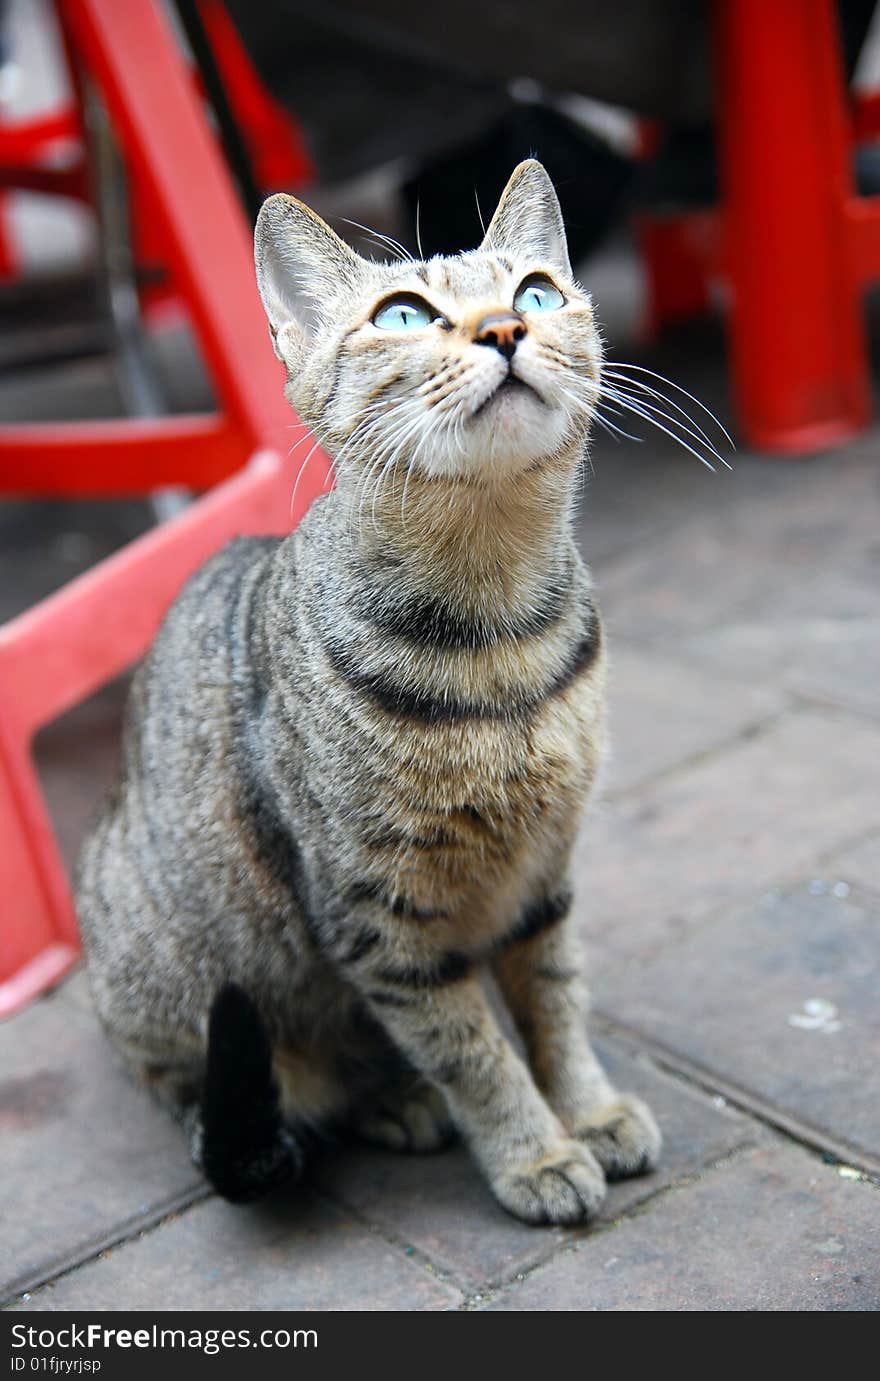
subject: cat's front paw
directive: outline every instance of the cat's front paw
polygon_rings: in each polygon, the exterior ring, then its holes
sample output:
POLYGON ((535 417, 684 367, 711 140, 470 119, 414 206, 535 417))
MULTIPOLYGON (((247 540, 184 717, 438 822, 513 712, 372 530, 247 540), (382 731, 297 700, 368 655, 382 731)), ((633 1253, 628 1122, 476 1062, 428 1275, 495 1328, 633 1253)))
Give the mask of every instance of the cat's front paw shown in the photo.
POLYGON ((588 1221, 596 1215, 605 1197, 605 1180, 601 1167, 589 1148, 578 1141, 568 1140, 562 1142, 537 1162, 505 1171, 493 1178, 492 1189, 501 1204, 516 1217, 533 1224, 572 1224, 588 1221))
POLYGON ((661 1134, 651 1111, 643 1101, 631 1095, 621 1095, 578 1122, 572 1133, 589 1147, 602 1167, 607 1178, 613 1180, 644 1174, 656 1169, 662 1144, 661 1134))

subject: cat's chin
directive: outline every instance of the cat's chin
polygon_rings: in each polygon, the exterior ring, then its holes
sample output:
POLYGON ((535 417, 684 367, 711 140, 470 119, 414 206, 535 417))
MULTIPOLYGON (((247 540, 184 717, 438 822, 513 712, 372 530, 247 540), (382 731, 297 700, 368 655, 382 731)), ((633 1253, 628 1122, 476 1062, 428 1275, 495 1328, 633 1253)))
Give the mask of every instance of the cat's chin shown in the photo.
POLYGON ((468 483, 483 480, 488 484, 498 480, 509 481, 560 454, 569 442, 573 455, 577 450, 567 425, 551 428, 545 425, 540 434, 530 438, 523 436, 522 427, 517 430, 515 437, 506 439, 498 432, 493 436, 474 438, 465 451, 459 450, 448 455, 435 454, 428 460, 416 461, 417 466, 428 478, 452 480, 459 479, 468 483))
POLYGON ((495 476, 514 476, 557 453, 571 435, 571 419, 564 409, 550 405, 531 387, 525 383, 511 382, 500 387, 488 402, 470 419, 465 454, 455 457, 458 472, 471 478, 483 472, 488 478, 495 476))
POLYGON ((509 374, 479 405, 474 411, 471 418, 472 424, 476 419, 499 413, 504 410, 509 412, 511 408, 518 408, 522 404, 545 406, 544 400, 536 388, 525 380, 509 374))

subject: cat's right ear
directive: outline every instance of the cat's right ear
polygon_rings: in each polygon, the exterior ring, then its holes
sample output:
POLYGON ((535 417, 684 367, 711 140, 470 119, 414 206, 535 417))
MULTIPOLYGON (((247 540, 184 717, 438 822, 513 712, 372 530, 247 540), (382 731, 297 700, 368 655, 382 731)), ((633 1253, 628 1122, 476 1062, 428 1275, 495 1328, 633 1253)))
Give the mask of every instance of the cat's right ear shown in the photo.
POLYGON ((549 176, 541 163, 534 159, 526 159, 515 168, 502 194, 483 241, 482 249, 499 250, 532 256, 540 261, 554 266, 571 278, 571 272, 565 230, 558 198, 549 176))
POLYGON ((322 219, 297 199, 285 194, 276 194, 266 200, 260 210, 255 229, 255 260, 258 285, 268 319, 276 353, 281 359, 289 362, 301 352, 308 342, 333 316, 332 301, 356 289, 363 270, 363 261, 322 219))

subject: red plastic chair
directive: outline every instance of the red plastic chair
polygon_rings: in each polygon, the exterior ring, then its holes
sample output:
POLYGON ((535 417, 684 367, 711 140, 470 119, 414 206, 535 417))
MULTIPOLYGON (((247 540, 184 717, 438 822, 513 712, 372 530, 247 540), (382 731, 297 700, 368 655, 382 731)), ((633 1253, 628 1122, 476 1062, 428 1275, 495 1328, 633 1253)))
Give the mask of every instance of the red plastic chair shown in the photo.
POLYGON ((880 136, 880 99, 851 102, 846 88, 834 0, 715 0, 716 113, 723 194, 718 211, 645 220, 640 231, 648 267, 652 325, 690 315, 707 306, 712 282, 719 283, 728 303, 730 368, 740 429, 752 446, 765 451, 799 454, 838 445, 867 426, 871 414, 869 362, 860 298, 866 284, 880 277, 880 198, 857 196, 852 178, 853 142, 880 136))
POLYGON ((148 197, 177 290, 187 305, 221 404, 217 415, 0 427, 0 489, 19 493, 124 494, 175 483, 210 492, 175 519, 148 533, 0 630, 0 1015, 7 1015, 60 977, 78 957, 79 940, 69 887, 30 752, 36 731, 141 657, 180 584, 217 547, 236 533, 287 532, 329 481, 329 462, 317 451, 297 485, 295 509, 290 452, 296 419, 282 398, 282 383, 254 282, 251 237, 168 21, 155 0, 64 0, 61 10, 67 41, 103 95, 132 175, 148 197))

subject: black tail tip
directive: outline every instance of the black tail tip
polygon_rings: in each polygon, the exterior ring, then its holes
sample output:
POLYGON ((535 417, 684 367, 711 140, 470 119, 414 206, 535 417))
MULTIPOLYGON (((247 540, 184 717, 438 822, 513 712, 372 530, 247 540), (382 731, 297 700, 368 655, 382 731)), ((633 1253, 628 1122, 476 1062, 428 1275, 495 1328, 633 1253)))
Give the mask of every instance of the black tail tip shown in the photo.
POLYGON ((202 1169, 213 1188, 226 1200, 235 1204, 253 1203, 301 1176, 304 1164, 303 1152, 295 1138, 280 1125, 271 1144, 265 1141, 243 1146, 216 1137, 206 1138, 202 1153, 202 1169))
POLYGON ((304 1159, 302 1148, 283 1123, 277 1084, 273 1075, 270 1040, 255 1004, 241 987, 229 982, 218 994, 211 1009, 206 1076, 202 1106, 201 1168, 216 1191, 232 1203, 253 1202, 302 1174, 304 1159))

